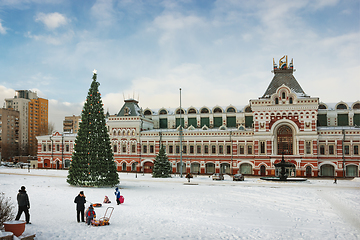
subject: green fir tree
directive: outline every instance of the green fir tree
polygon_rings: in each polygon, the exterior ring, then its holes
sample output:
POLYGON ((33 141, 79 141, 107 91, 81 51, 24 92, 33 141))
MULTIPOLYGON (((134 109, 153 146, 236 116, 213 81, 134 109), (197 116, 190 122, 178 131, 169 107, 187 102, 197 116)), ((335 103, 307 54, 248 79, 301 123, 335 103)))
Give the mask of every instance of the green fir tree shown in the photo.
POLYGON ((108 133, 106 128, 106 124, 101 95, 99 92, 99 85, 101 84, 96 81, 97 77, 96 71, 94 70, 93 80, 89 89, 87 98, 83 107, 79 129, 75 142, 74 151, 72 155, 72 159, 67 178, 67 182, 72 185, 79 186, 113 186, 119 183, 119 176, 118 176, 108 133))
POLYGON ((172 168, 167 156, 163 145, 161 145, 159 152, 155 158, 153 170, 152 175, 155 178, 164 178, 171 177, 172 168))

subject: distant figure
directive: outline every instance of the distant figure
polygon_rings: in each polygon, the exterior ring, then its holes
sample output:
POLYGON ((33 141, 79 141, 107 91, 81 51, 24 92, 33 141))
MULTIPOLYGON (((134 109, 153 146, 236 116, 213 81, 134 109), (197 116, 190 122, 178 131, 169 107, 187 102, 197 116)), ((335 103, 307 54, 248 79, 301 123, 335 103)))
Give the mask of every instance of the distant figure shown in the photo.
POLYGON ((111 203, 111 202, 108 197, 109 196, 105 196, 103 203, 111 203))
POLYGON ((337 184, 337 178, 335 176, 334 181, 334 182, 332 183, 337 184))
POLYGON ((94 210, 92 205, 90 205, 86 215, 87 221, 87 225, 90 225, 92 220, 95 218, 96 218, 96 214, 94 210))
POLYGON ((31 224, 30 221, 30 213, 29 215, 30 204, 28 196, 25 189, 25 186, 22 186, 17 195, 18 208, 18 212, 16 217, 15 220, 19 220, 22 213, 23 211, 25 214, 26 224, 31 224))
POLYGON ((83 191, 80 191, 79 195, 75 197, 74 203, 76 203, 77 217, 77 222, 80 222, 80 215, 81 217, 81 221, 84 222, 84 212, 85 208, 86 198, 83 191))
POLYGON ((114 193, 116 197, 117 205, 121 204, 120 203, 120 191, 118 187, 116 187, 115 192, 116 193, 114 193))

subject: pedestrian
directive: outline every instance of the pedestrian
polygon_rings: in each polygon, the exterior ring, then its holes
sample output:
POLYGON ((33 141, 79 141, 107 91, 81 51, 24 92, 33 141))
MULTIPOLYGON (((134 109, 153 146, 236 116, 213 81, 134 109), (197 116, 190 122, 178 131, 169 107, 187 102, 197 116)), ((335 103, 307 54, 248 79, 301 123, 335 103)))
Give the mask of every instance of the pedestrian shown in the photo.
POLYGON ((80 191, 79 195, 75 197, 74 203, 76 203, 77 217, 77 222, 80 222, 80 215, 81 217, 81 221, 84 222, 84 212, 86 200, 86 198, 83 191, 80 191))
POLYGON ((92 220, 95 218, 96 218, 96 214, 94 210, 92 205, 90 205, 88 210, 87 213, 87 217, 86 215, 87 219, 87 225, 90 225, 92 220))
POLYGON ((116 187, 115 192, 115 193, 117 204, 118 206, 120 203, 120 198, 121 194, 120 196, 120 191, 118 187, 116 187))
POLYGON ((29 215, 30 204, 28 194, 26 193, 25 186, 22 186, 17 195, 18 208, 18 212, 16 217, 15 220, 19 220, 19 219, 23 211, 25 214, 26 224, 31 224, 30 221, 30 213, 29 215))
POLYGON ((335 176, 334 181, 334 182, 332 183, 337 184, 337 178, 335 176))

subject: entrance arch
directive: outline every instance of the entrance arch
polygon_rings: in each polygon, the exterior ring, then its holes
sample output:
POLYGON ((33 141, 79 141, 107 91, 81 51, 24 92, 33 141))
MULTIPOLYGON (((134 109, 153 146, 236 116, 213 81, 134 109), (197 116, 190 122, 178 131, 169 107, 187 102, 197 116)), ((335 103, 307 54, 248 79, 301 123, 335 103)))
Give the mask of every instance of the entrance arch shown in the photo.
POLYGON ((312 177, 312 170, 311 166, 307 166, 306 169, 306 177, 312 177))
POLYGON ((277 154, 280 155, 284 154, 285 155, 293 155, 293 133, 292 128, 286 125, 283 125, 279 127, 277 131, 277 154))
POLYGON ((329 164, 325 164, 320 167, 320 172, 321 176, 334 177, 335 175, 335 170, 334 166, 333 166, 329 164))
POLYGON ((251 175, 252 173, 252 168, 251 164, 247 163, 244 163, 240 165, 240 173, 243 174, 251 175))
POLYGON ((346 168, 346 177, 358 177, 358 166, 352 165, 347 165, 346 168))
POLYGON ((215 173, 215 164, 213 163, 206 163, 205 168, 206 173, 211 174, 215 173))
POLYGON ((45 159, 44 162, 44 166, 42 167, 47 168, 51 168, 50 160, 49 159, 45 159))
MULTIPOLYGON (((182 164, 182 173, 186 173, 186 165, 183 161, 182 164)), ((180 166, 181 166, 179 161, 177 164, 177 171, 179 174, 181 170, 179 169, 181 169, 180 166)))
POLYGON ((192 173, 199 174, 200 172, 200 164, 198 163, 191 163, 190 173, 191 172, 192 173))
POLYGON ((220 173, 225 174, 230 174, 230 164, 228 163, 221 163, 220 166, 220 173))
POLYGON ((260 168, 260 174, 261 176, 265 176, 266 174, 266 168, 263 164, 260 168))
POLYGON ((154 164, 151 162, 145 162, 144 165, 144 173, 152 173, 154 164))

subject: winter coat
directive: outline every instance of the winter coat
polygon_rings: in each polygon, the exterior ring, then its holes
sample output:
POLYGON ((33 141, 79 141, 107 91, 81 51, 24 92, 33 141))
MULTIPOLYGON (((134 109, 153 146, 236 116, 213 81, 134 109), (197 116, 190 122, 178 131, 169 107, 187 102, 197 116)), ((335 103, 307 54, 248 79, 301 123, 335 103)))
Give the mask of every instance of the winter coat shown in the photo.
POLYGON ((87 217, 91 219, 95 218, 96 217, 95 210, 94 212, 93 208, 89 208, 89 210, 87 212, 87 217))
POLYGON ((30 204, 28 196, 25 190, 19 190, 19 194, 18 192, 17 197, 18 204, 20 207, 23 206, 27 206, 27 208, 30 208, 30 204))
POLYGON ((117 187, 115 190, 116 190, 114 194, 115 194, 116 198, 119 199, 120 197, 120 191, 117 187))
POLYGON ((85 208, 86 199, 85 196, 80 196, 80 194, 75 198, 74 203, 78 204, 77 205, 76 209, 79 210, 84 210, 85 208))

